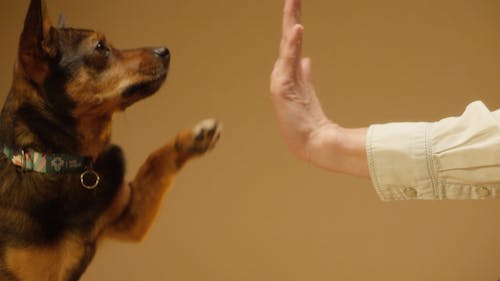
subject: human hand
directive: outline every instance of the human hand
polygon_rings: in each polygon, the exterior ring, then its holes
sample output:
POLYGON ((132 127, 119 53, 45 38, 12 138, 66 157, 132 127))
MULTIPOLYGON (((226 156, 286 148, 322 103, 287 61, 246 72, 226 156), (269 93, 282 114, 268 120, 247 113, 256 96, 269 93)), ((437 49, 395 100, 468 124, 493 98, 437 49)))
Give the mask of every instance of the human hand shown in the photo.
POLYGON ((365 146, 367 128, 351 129, 344 128, 330 121, 324 113, 315 91, 312 77, 311 60, 307 58, 302 58, 301 54, 304 28, 299 21, 301 0, 285 0, 282 37, 278 59, 271 76, 271 84, 270 88, 271 98, 277 117, 281 133, 291 152, 298 158, 315 166, 333 171, 366 177, 369 175, 365 146))
POLYGON ((301 52, 304 27, 299 23, 301 0, 286 0, 284 12, 282 36, 278 60, 275 65, 271 77, 271 85, 270 89, 272 102, 276 113, 280 129, 286 143, 293 154, 300 159, 310 163, 311 155, 310 147, 316 135, 320 133, 324 127, 333 125, 324 114, 319 101, 316 95, 312 79, 311 60, 308 58, 302 58, 301 52))

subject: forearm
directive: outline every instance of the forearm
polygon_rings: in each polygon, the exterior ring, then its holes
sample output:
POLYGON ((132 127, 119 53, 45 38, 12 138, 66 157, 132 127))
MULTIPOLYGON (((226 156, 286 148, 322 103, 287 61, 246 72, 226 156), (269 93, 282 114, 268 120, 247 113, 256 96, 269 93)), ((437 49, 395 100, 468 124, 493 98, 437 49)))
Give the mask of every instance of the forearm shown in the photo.
POLYGON ((367 160, 365 144, 368 128, 363 128, 351 129, 345 128, 333 123, 329 123, 319 129, 311 135, 307 148, 309 156, 309 162, 315 166, 332 171, 342 173, 368 178, 370 175, 367 160))

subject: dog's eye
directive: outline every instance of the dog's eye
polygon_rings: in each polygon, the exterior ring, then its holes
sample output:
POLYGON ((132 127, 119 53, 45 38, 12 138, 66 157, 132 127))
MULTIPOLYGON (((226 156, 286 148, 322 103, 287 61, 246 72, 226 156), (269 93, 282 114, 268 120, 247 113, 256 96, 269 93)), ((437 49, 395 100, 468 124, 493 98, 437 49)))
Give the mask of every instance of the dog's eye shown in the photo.
POLYGON ((100 41, 96 44, 95 49, 96 51, 101 52, 108 52, 109 50, 105 43, 102 41, 100 41))

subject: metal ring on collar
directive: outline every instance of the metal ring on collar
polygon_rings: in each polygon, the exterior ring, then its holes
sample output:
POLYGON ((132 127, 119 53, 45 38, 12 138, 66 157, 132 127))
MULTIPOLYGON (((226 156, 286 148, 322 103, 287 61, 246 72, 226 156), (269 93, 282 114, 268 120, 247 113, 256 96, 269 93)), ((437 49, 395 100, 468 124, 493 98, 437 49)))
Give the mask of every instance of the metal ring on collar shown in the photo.
POLYGON ((94 189, 98 186, 100 181, 100 177, 98 173, 93 170, 87 170, 83 172, 80 177, 82 186, 87 189, 94 189), (85 177, 90 175, 92 175, 95 177, 95 181, 93 184, 89 185, 85 183, 85 177))

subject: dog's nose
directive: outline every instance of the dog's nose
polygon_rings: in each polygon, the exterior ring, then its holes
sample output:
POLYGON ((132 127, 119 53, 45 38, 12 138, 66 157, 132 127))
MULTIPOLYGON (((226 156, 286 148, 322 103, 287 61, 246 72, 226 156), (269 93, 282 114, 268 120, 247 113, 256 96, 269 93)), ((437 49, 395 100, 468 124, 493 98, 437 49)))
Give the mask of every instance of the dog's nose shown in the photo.
POLYGON ((157 48, 153 50, 154 54, 159 57, 165 59, 169 59, 170 57, 170 53, 168 49, 164 47, 160 47, 162 48, 157 48))

